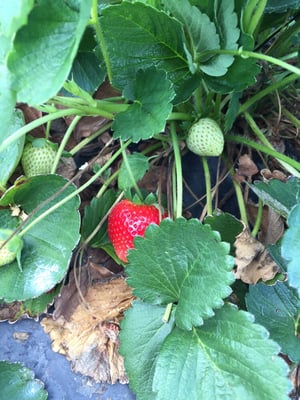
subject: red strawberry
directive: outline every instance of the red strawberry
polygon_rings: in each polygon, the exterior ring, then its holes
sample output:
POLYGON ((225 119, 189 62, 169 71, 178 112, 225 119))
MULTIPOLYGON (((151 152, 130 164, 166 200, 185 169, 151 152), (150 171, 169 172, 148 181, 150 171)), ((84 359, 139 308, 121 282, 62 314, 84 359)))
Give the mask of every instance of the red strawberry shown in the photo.
MULTIPOLYGON (((108 235, 111 242, 117 255, 123 262, 127 262, 127 254, 128 250, 134 247, 133 241, 136 236, 144 236, 145 231, 149 224, 153 223, 158 225, 160 222, 160 213, 157 207, 153 205, 137 204, 127 200, 121 200, 112 210, 108 218, 108 235)), ((162 216, 166 218, 166 215, 162 216)))

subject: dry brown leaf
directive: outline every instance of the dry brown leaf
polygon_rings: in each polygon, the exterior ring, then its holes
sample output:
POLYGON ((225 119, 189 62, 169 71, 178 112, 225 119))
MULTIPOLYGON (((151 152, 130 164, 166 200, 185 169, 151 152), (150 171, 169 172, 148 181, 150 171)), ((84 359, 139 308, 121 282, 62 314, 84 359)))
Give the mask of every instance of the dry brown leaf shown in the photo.
POLYGON ((71 361, 72 368, 74 371, 93 378, 97 382, 115 383, 119 380, 122 384, 128 382, 125 372, 123 358, 118 352, 119 346, 118 336, 119 328, 119 323, 123 316, 124 311, 130 307, 133 298, 131 289, 123 278, 119 278, 110 281, 103 284, 99 284, 89 287, 85 298, 86 304, 79 304, 67 322, 62 315, 56 321, 49 317, 44 318, 41 323, 44 329, 51 337, 53 350, 65 355, 67 359, 71 361))
POLYGON ((235 262, 237 267, 235 274, 237 279, 239 279, 248 284, 255 284, 260 280, 267 281, 273 279, 276 274, 279 270, 279 268, 269 254, 267 250, 261 242, 260 242, 251 235, 246 227, 241 234, 237 236, 235 243, 236 253, 235 262))
POLYGON ((259 170, 248 154, 244 154, 239 158, 238 163, 238 167, 234 176, 234 179, 239 182, 243 182, 244 181, 246 177, 251 177, 256 174, 257 174, 259 170))
POLYGON ((260 172, 265 181, 269 181, 271 179, 276 179, 280 180, 284 182, 288 179, 287 175, 282 172, 282 171, 277 170, 269 171, 271 170, 265 168, 264 170, 263 168, 260 172))

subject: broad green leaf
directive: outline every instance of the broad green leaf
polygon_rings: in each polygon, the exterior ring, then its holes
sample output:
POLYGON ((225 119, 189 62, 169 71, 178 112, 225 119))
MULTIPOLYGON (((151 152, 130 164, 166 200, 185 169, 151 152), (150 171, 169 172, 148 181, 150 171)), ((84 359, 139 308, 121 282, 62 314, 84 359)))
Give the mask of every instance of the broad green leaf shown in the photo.
POLYGON ((265 10, 266 13, 280 13, 285 12, 290 9, 296 9, 300 7, 300 1, 298 0, 268 0, 265 10))
POLYGON ((163 322, 163 318, 165 307, 157 306, 146 304, 140 301, 135 301, 130 309, 127 310, 121 324, 120 339, 120 353, 124 356, 125 367, 129 377, 131 389, 138 394, 138 398, 144 400, 154 400, 156 398, 152 391, 152 382, 155 369, 156 359, 159 353, 162 343, 173 328, 174 320, 172 316, 168 322, 163 322))
POLYGON ((260 181, 254 183, 250 185, 251 189, 256 193, 256 195, 262 199, 264 203, 273 209, 282 216, 286 218, 293 207, 297 202, 296 196, 300 187, 300 180, 294 177, 285 182, 275 179, 271 180, 267 183, 260 181))
MULTIPOLYGON (((183 0, 179 2, 176 0, 168 0, 167 6, 175 17, 184 25, 188 33, 191 45, 190 51, 192 55, 192 59, 194 63, 194 69, 199 60, 200 53, 210 50, 215 50, 220 48, 220 38, 216 30, 215 24, 211 21, 207 15, 203 13, 195 6, 191 6, 188 0, 183 0)), ((207 59, 201 61, 203 62, 207 61, 207 59)), ((192 67, 189 68, 194 72, 192 67)), ((208 59, 212 57, 208 55, 208 59)))
POLYGON ((155 66, 159 69, 165 70, 168 74, 168 78, 173 82, 176 87, 176 91, 186 77, 190 75, 183 44, 183 31, 181 26, 178 21, 172 18, 165 13, 154 8, 138 2, 131 4, 127 2, 122 2, 122 4, 105 8, 100 19, 100 23, 102 28, 109 60, 108 68, 110 69, 112 77, 112 84, 121 90, 127 85, 129 80, 134 80, 138 70, 145 69, 155 66))
POLYGON ((103 223, 94 237, 89 241, 89 245, 93 247, 100 247, 109 243, 109 240, 107 234, 107 218, 105 218, 116 199, 116 193, 111 189, 105 192, 100 198, 96 198, 96 197, 91 200, 90 204, 85 207, 81 230, 82 237, 82 241, 85 241, 94 231, 103 219, 103 223))
POLYGON ((256 285, 250 285, 246 300, 248 311, 255 315, 256 322, 264 326, 270 333, 270 337, 278 343, 281 347, 281 352, 287 355, 291 361, 298 363, 300 360, 300 339, 298 335, 299 325, 299 319, 300 301, 295 290, 289 287, 286 282, 277 282, 274 286, 269 286, 263 283, 259 283, 256 285))
POLYGON ((117 114, 113 123, 112 128, 114 132, 114 137, 124 140, 130 139, 134 142, 151 138, 154 134, 164 130, 166 121, 172 110, 172 106, 171 102, 175 95, 172 84, 164 71, 153 68, 145 70, 138 70, 135 81, 131 81, 124 87, 123 96, 128 100, 133 102, 126 111, 117 114))
POLYGON ((14 47, 8 59, 8 66, 13 76, 13 87, 17 92, 18 101, 28 103, 32 105, 46 101, 60 90, 71 69, 73 60, 77 52, 78 47, 90 14, 91 0, 80 2, 76 0, 69 2, 62 0, 41 0, 33 9, 28 18, 28 24, 21 28, 16 35, 14 42, 14 47))
POLYGON ((134 186, 132 181, 137 182, 142 179, 144 175, 149 168, 149 159, 141 153, 134 153, 127 156, 127 163, 123 160, 118 177, 118 187, 120 190, 124 190, 132 188, 134 186))
POLYGON ((190 331, 183 331, 176 327, 165 340, 156 359, 153 383, 153 390, 156 394, 155 399, 160 400, 168 399, 177 400, 185 399, 188 391, 188 400, 230 400, 234 399, 253 400, 289 400, 288 393, 291 388, 291 383, 287 377, 288 371, 288 365, 279 357, 275 357, 280 348, 276 343, 268 339, 268 332, 261 326, 253 323, 253 316, 243 311, 239 311, 234 307, 228 304, 216 312, 214 317, 206 321, 202 327, 194 328, 190 331))
MULTIPOLYGON (((75 196, 60 207, 56 209, 35 225, 23 235, 24 244, 21 255, 22 272, 15 261, 0 268, 0 297, 7 302, 18 300, 22 301, 37 297, 50 290, 66 276, 73 249, 79 240, 79 233, 80 219, 78 210, 79 204, 79 197, 75 196)), ((30 222, 37 218, 41 213, 49 209, 67 196, 73 195, 75 189, 73 185, 69 186, 55 198, 48 200, 53 195, 64 187, 68 181, 57 175, 41 175, 19 182, 6 192, 0 201, 0 206, 4 206, 16 204, 28 215, 37 207, 41 207, 28 221, 30 222), (47 204, 41 204, 48 199, 47 204)), ((17 217, 9 216, 6 210, 0 210, 0 214, 5 213, 0 218, 4 228, 16 223, 17 217)), ((28 222, 23 226, 26 228, 28 222)))
POLYGON ((16 96, 15 92, 11 88, 11 75, 6 66, 0 63, 0 118, 1 122, 0 139, 0 144, 11 134, 11 130, 13 126, 14 117, 13 117, 16 100, 16 96))
MULTIPOLYGON (((22 155, 25 140, 24 136, 14 142, 5 149, 0 152, 0 189, 5 187, 8 180, 14 171, 19 162, 22 155)), ((14 111, 12 123, 8 132, 12 133, 24 125, 24 120, 22 112, 18 110, 14 111)))
POLYGON ((235 57, 233 64, 229 68, 227 72, 224 76, 220 77, 214 77, 206 75, 204 77, 205 82, 206 82, 210 89, 216 92, 222 93, 239 92, 254 84, 256 81, 256 76, 260 73, 260 68, 254 59, 243 59, 239 57, 235 57), (247 74, 245 74, 245 70, 247 70, 247 74))
POLYGON ((210 19, 207 14, 200 11, 200 9, 192 5, 186 0, 179 2, 175 0, 169 0, 168 7, 178 20, 182 22, 189 36, 188 42, 191 42, 192 65, 190 62, 190 70, 194 72, 197 65, 206 74, 212 76, 221 76, 226 74, 228 67, 233 63, 234 59, 232 55, 207 55, 207 51, 211 50, 226 49, 235 49, 238 47, 237 42, 239 38, 239 30, 237 27, 237 16, 234 10, 234 0, 223 1, 215 0, 213 8, 213 14, 210 19))
POLYGON ((20 400, 46 400, 48 397, 47 393, 44 388, 44 384, 39 380, 34 378, 34 373, 29 369, 25 367, 20 363, 12 363, 5 361, 0 361, 0 373, 1 399, 20 400))
POLYGON ((105 78, 106 72, 104 68, 100 68, 100 61, 93 52, 89 52, 79 51, 73 63, 72 69, 70 73, 70 78, 74 80, 82 89, 92 94, 96 91, 96 90, 103 82, 105 78))
POLYGON ((288 279, 290 285, 298 290, 298 294, 300 297, 300 270, 299 266, 300 252, 299 242, 300 244, 300 203, 293 207, 288 216, 287 222, 288 224, 288 228, 285 232, 282 241, 282 248, 281 253, 283 257, 287 263, 287 267, 288 279))
POLYGON ((25 25, 27 22, 28 15, 32 8, 34 4, 34 0, 10 0, 9 3, 5 2, 0 2, 0 34, 10 39, 12 39, 15 34, 21 26, 25 25))
POLYGON ((213 308, 220 308, 223 304, 223 299, 231 293, 230 284, 235 280, 232 272, 233 264, 233 258, 228 255, 230 245, 221 241, 219 234, 211 230, 210 226, 201 224, 198 220, 192 219, 188 221, 183 218, 179 218, 174 221, 167 219, 163 220, 160 225, 150 225, 146 231, 145 238, 136 237, 134 243, 135 249, 129 251, 128 257, 129 263, 126 269, 129 284, 133 289, 134 295, 149 303, 158 304, 178 303, 176 308, 175 317, 176 324, 183 329, 189 330, 194 326, 203 325, 203 320, 211 317, 214 313, 213 308))

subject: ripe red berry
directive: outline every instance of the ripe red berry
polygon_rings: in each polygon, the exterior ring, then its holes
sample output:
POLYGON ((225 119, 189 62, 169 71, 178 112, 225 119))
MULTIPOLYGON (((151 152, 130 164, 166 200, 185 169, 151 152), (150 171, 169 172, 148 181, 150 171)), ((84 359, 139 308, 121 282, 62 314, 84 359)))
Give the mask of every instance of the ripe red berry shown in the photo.
POLYGON ((127 262, 127 255, 128 249, 134 248, 134 238, 137 236, 144 236, 145 231, 149 224, 153 223, 158 225, 160 222, 160 213, 157 207, 153 205, 136 204, 128 200, 121 200, 112 210, 108 218, 108 235, 111 242, 117 255, 123 262, 127 262))

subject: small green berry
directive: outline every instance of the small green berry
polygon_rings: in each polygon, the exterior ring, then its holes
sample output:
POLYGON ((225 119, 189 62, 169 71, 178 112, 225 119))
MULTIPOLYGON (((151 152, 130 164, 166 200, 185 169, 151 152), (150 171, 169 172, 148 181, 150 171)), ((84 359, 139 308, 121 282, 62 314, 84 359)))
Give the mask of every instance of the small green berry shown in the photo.
POLYGON ((18 265, 21 271, 21 265, 20 260, 23 243, 22 239, 16 235, 15 235, 2 247, 1 247, 3 244, 13 232, 13 230, 7 229, 0 229, 0 266, 3 266, 9 264, 15 260, 16 259, 17 259, 18 265))
POLYGON ((186 142, 187 146, 189 150, 198 155, 203 156, 219 156, 223 152, 224 144, 224 137, 222 132, 218 124, 213 119, 207 118, 202 118, 191 126, 189 130, 186 142))
POLYGON ((53 164, 56 156, 56 151, 54 147, 55 145, 49 141, 43 138, 39 138, 32 141, 33 142, 29 142, 25 145, 22 156, 21 161, 24 172, 24 174, 28 177, 45 174, 50 174, 52 169, 53 164))

